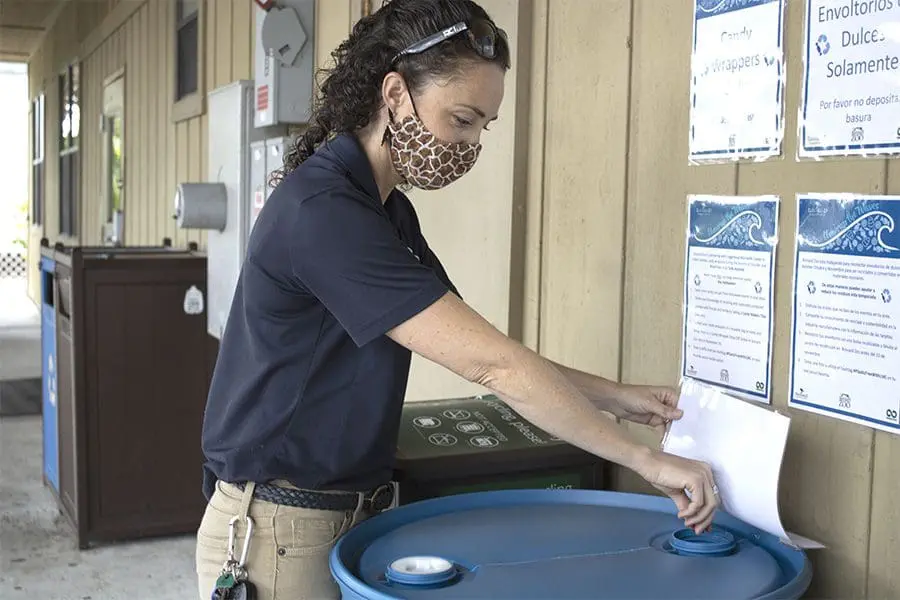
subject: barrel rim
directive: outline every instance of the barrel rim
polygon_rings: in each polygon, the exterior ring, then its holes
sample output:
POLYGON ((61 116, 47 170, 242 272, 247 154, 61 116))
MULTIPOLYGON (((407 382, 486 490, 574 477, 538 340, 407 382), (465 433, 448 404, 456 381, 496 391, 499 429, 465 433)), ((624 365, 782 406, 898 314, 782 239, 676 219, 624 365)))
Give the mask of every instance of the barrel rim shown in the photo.
MULTIPOLYGON (((346 559, 356 556, 349 564, 355 563, 367 544, 402 525, 452 512, 477 509, 544 504, 588 505, 646 510, 673 515, 677 514, 677 509, 668 497, 602 490, 573 490, 518 489, 475 492, 423 500, 381 513, 355 526, 338 540, 330 553, 329 564, 332 575, 340 586, 367 600, 399 600, 370 587, 352 573, 350 566, 344 564, 346 559)), ((810 586, 812 579, 812 564, 807 554, 802 550, 785 545, 775 536, 752 526, 719 509, 713 523, 751 539, 753 543, 769 552, 783 568, 794 576, 782 586, 753 600, 787 600, 800 598, 810 586)))

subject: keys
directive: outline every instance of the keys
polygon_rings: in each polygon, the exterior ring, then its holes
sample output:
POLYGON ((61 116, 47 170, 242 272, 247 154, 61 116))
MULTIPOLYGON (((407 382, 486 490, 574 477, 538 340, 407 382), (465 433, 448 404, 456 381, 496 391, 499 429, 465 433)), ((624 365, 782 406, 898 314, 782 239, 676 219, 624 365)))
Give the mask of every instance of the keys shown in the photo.
POLYGON ((256 598, 255 589, 250 581, 241 581, 234 586, 231 591, 231 595, 228 600, 255 600, 256 598))
POLYGON ((256 600, 256 592, 252 583, 247 580, 237 581, 229 574, 218 577, 216 588, 211 596, 211 600, 256 600))
POLYGON ((255 600, 256 596, 255 589, 251 582, 247 581, 236 582, 232 579, 229 583, 229 587, 218 587, 217 581, 217 587, 212 596, 212 600, 255 600))
POLYGON ((220 575, 217 579, 214 590, 211 595, 211 600, 256 600, 255 589, 248 579, 246 564, 253 527, 253 522, 250 517, 246 517, 247 527, 240 559, 236 561, 234 552, 235 540, 235 528, 239 517, 234 516, 229 523, 229 543, 227 557, 220 575))
POLYGON ((236 584, 236 582, 233 574, 229 572, 223 572, 218 578, 216 582, 215 587, 211 595, 211 600, 230 600, 236 584))

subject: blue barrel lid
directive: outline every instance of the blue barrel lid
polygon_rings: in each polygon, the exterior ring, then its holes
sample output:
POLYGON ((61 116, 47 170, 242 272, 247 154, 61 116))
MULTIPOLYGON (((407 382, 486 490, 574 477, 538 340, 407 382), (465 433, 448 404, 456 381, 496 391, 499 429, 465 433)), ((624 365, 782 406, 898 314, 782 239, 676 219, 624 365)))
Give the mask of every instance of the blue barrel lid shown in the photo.
POLYGON ((804 552, 782 544, 777 538, 719 511, 712 533, 697 535, 682 525, 669 498, 589 490, 507 490, 457 495, 414 503, 383 513, 355 527, 338 541, 330 556, 331 571, 347 600, 507 598, 527 599, 675 599, 798 600, 810 585, 812 569, 804 552))

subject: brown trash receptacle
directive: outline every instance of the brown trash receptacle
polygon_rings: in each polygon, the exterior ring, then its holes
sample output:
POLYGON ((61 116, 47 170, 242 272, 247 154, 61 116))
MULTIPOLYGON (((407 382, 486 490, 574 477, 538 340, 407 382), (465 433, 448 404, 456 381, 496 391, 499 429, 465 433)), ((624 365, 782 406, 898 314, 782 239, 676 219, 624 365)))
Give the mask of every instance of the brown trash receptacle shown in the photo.
POLYGON ((202 486, 201 422, 218 348, 217 340, 207 334, 205 305, 207 257, 199 252, 161 247, 57 247, 55 255, 59 429, 59 504, 77 532, 78 547, 85 548, 96 542, 119 541, 196 531, 205 507, 202 486))

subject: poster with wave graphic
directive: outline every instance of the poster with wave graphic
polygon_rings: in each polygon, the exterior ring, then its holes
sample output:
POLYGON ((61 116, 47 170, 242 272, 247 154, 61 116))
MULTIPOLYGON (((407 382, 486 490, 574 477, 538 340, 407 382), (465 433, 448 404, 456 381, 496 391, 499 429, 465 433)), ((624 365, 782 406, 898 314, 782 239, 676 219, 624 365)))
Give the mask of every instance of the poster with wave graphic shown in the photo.
POLYGON ((770 403, 771 353, 774 273, 779 207, 778 196, 727 196, 693 195, 688 197, 688 222, 684 288, 682 363, 682 377, 702 381, 759 402, 770 403))
POLYGON ((890 432, 900 433, 900 335, 900 196, 870 196, 839 194, 798 194, 791 342, 790 406, 890 432))

